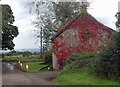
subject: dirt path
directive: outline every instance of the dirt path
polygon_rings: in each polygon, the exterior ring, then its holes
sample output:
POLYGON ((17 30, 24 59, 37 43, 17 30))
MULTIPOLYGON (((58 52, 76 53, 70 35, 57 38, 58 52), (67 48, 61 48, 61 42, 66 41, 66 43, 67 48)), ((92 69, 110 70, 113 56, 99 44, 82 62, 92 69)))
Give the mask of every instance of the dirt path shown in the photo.
POLYGON ((2 85, 59 85, 51 81, 51 79, 55 78, 60 72, 54 71, 50 71, 35 73, 29 73, 23 72, 19 70, 14 66, 13 68, 12 66, 10 67, 6 66, 6 64, 1 64, 3 65, 2 68, 3 66, 2 73, 3 71, 2 76, 2 85))

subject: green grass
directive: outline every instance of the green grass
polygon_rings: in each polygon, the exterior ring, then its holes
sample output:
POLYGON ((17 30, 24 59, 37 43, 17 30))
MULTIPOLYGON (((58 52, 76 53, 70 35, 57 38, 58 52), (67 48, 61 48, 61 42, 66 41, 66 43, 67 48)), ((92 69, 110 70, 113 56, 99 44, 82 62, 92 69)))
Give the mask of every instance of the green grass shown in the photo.
POLYGON ((95 59, 97 55, 94 53, 83 53, 79 55, 74 55, 70 58, 69 63, 71 64, 66 65, 59 76, 55 79, 53 81, 59 84, 64 85, 112 85, 112 86, 120 84, 120 82, 116 81, 118 80, 109 79, 101 78, 95 75, 95 73, 93 73, 92 66, 92 62, 94 61, 94 57, 95 59))
POLYGON ((28 63, 23 63, 23 65, 22 70, 25 71, 26 71, 26 64, 28 64, 29 68, 28 72, 39 72, 40 69, 48 65, 44 65, 39 62, 30 62, 28 63))
MULTIPOLYGON (((43 58, 39 58, 41 57, 38 55, 31 55, 27 56, 17 55, 15 56, 4 56, 6 57, 2 58, 2 61, 9 62, 18 62, 19 61, 23 63, 23 65, 22 70, 25 71, 26 71, 26 66, 27 62, 29 66, 29 71, 27 72, 39 72, 41 68, 46 67, 44 66, 48 66, 44 64, 40 64, 43 62, 43 58)), ((45 68, 44 70, 46 70, 45 68)), ((43 71, 43 70, 42 69, 42 71, 43 71)))
POLYGON ((24 56, 24 57, 20 55, 16 55, 18 56, 4 56, 6 57, 2 58, 2 61, 10 62, 11 61, 16 61, 29 62, 36 62, 41 60, 42 58, 41 59, 38 55, 32 56, 33 55, 29 56, 24 56))
POLYGON ((99 78, 87 72, 79 72, 73 73, 69 72, 71 73, 64 73, 59 75, 54 81, 55 82, 60 84, 69 85, 116 85, 120 84, 120 82, 112 80, 104 79, 99 78))

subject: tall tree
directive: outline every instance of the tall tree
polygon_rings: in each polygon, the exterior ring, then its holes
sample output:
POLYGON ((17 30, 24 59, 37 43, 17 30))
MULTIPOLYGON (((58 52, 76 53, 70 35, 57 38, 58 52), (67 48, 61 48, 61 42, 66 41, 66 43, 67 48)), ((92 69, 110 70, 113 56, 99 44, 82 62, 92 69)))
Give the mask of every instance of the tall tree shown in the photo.
MULTIPOLYGON (((70 19, 75 17, 79 15, 79 11, 80 11, 79 7, 80 7, 78 2, 49 2, 51 1, 43 2, 39 2, 36 1, 27 3, 28 5, 26 6, 29 6, 30 12, 34 13, 33 12, 33 11, 37 14, 37 18, 36 22, 35 24, 40 25, 40 20, 42 20, 41 24, 42 22, 43 24, 42 28, 43 34, 42 32, 43 36, 43 43, 44 43, 43 47, 47 49, 49 49, 50 45, 50 40, 53 35, 56 34, 57 31, 59 30, 60 26, 66 23, 66 21, 70 20, 70 19), (48 10, 40 11, 44 9, 46 9, 48 10), (41 13, 42 11, 42 15, 41 13), (37 20, 39 20, 38 22, 37 20)), ((37 37, 40 37, 40 34, 37 34, 37 37)))
POLYGON ((12 25, 15 20, 14 19, 13 13, 11 7, 8 5, 1 5, 2 7, 2 50, 9 50, 7 49, 12 50, 13 50, 15 45, 13 42, 13 40, 16 36, 17 38, 18 33, 19 35, 18 28, 19 27, 12 25))
POLYGON ((43 37, 46 44, 46 48, 49 48, 50 44, 49 46, 50 43, 49 42, 53 35, 57 33, 58 32, 61 25, 63 25, 69 20, 78 16, 80 12, 78 11, 80 11, 79 8, 79 3, 77 2, 57 2, 59 3, 52 2, 53 7, 52 8, 52 12, 54 13, 54 17, 50 18, 49 17, 50 16, 46 16, 48 17, 46 22, 45 21, 45 26, 43 30, 44 37, 43 35, 43 37))
POLYGON ((120 12, 117 12, 115 16, 116 16, 117 20, 115 24, 116 25, 116 29, 117 27, 120 32, 120 12))

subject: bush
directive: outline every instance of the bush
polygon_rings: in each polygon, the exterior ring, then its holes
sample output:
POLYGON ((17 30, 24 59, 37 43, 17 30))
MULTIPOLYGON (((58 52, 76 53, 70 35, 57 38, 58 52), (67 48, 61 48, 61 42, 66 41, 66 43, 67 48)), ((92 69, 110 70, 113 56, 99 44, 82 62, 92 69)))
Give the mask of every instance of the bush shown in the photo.
POLYGON ((28 51, 26 51, 22 53, 24 57, 28 57, 33 54, 31 53, 33 52, 28 51))
POLYGON ((50 66, 52 65, 52 52, 48 51, 47 52, 43 52, 44 58, 44 63, 50 66))
POLYGON ((89 53, 84 52, 83 53, 72 55, 68 61, 70 63, 74 61, 80 61, 78 62, 85 60, 90 60, 96 58, 96 55, 98 55, 94 52, 87 52, 89 53))
POLYGON ((113 45, 108 46, 108 48, 104 49, 103 52, 101 52, 99 56, 98 55, 98 59, 97 57, 94 64, 94 72, 98 75, 102 77, 111 78, 118 78, 116 79, 120 78, 120 38, 119 40, 120 36, 120 33, 116 33, 114 36, 113 43, 114 41, 113 45))
POLYGON ((91 61, 93 61, 96 56, 96 53, 92 52, 90 53, 83 53, 74 55, 70 57, 68 61, 66 66, 64 67, 63 72, 74 72, 79 71, 83 68, 87 66, 87 65, 91 63, 91 61))
POLYGON ((3 55, 8 56, 16 55, 16 51, 11 51, 9 52, 3 55))

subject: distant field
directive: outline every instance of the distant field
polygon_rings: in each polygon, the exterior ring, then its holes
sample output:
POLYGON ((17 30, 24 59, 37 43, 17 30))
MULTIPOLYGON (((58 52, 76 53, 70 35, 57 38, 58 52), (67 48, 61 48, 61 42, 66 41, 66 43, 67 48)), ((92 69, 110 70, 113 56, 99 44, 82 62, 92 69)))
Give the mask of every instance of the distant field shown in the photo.
POLYGON ((5 56, 3 59, 2 57, 2 61, 7 61, 5 62, 13 61, 17 61, 30 62, 34 62, 41 61, 43 59, 39 57, 41 56, 37 55, 32 55, 26 56, 20 55, 16 55, 14 56, 5 56))

